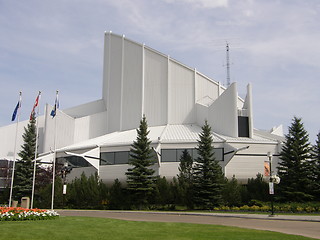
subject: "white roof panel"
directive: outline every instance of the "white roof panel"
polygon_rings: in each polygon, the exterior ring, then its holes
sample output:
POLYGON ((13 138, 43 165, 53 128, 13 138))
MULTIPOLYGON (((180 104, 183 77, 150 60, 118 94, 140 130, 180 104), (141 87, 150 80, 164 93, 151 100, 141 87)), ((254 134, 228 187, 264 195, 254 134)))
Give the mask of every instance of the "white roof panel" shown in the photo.
MULTIPOLYGON (((148 137, 153 143, 157 143, 161 140, 161 143, 196 143, 202 130, 200 126, 193 124, 189 124, 185 125, 166 125, 154 127, 149 127, 149 133, 148 137)), ((82 142, 71 145, 57 150, 58 152, 74 150, 81 149, 85 149, 94 148, 98 146, 112 146, 131 145, 137 137, 136 129, 126 130, 128 131, 110 133, 100 137, 95 138, 82 142)), ((236 138, 220 135, 214 132, 213 132, 212 136, 213 138, 213 142, 231 142, 254 143, 269 143, 273 144, 278 142, 276 140, 272 140, 268 138, 263 137, 260 135, 254 134, 253 138, 243 138, 245 137, 236 138)))

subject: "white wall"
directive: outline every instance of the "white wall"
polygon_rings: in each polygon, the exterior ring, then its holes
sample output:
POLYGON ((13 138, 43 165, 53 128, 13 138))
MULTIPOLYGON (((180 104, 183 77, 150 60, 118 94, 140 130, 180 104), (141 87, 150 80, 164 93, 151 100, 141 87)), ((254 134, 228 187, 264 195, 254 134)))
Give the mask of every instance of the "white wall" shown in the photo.
POLYGON ((142 81, 142 53, 143 51, 142 46, 130 41, 126 39, 124 42, 124 48, 123 57, 124 55, 123 64, 122 95, 121 123, 121 130, 126 130, 135 128, 138 126, 142 116, 142 88, 143 90, 142 81))
POLYGON ((109 35, 108 42, 106 43, 107 47, 108 54, 110 55, 110 59, 109 66, 106 68, 110 71, 107 74, 108 78, 103 81, 107 81, 107 92, 103 93, 103 97, 106 102, 108 114, 108 132, 111 132, 119 130, 121 125, 120 123, 121 117, 120 119, 122 101, 121 94, 122 94, 121 87, 122 76, 122 72, 123 50, 122 52, 123 38, 115 35, 109 35), (108 47, 110 43, 110 49, 108 47))
POLYGON ((80 142, 86 140, 97 137, 102 135, 107 134, 107 112, 105 111, 103 112, 99 112, 99 113, 84 117, 75 119, 74 144, 75 143, 80 142))
POLYGON ((75 122, 74 118, 71 117, 59 110, 58 110, 56 115, 53 119, 50 115, 52 107, 47 104, 46 106, 45 117, 44 145, 43 152, 49 152, 50 150, 54 150, 54 142, 56 143, 56 149, 61 148, 65 146, 73 144, 74 138, 75 122), (56 137, 56 141, 53 140, 55 140, 56 137))
POLYGON ((99 99, 101 100, 98 100, 80 105, 67 109, 63 110, 63 112, 75 118, 80 118, 86 116, 95 114, 101 112, 106 111, 106 107, 104 102, 103 99, 99 99))
POLYGON ((168 124, 181 124, 194 123, 196 119, 195 112, 196 114, 195 105, 195 87, 194 71, 172 60, 169 63, 169 78, 168 82, 169 90, 169 103, 168 107, 169 109, 169 115, 168 124))
MULTIPOLYGON (((277 144, 267 144, 269 143, 261 144, 251 144, 253 143, 247 145, 251 146, 247 150, 238 152, 240 154, 247 154, 252 156, 234 156, 225 168, 226 177, 230 178, 234 175, 239 180, 245 181, 249 178, 255 178, 258 173, 264 174, 264 161, 268 161, 267 154, 269 151, 273 153, 278 153, 277 144), (260 154, 264 155, 266 156, 254 156, 260 154)), ((279 157, 273 157, 272 161, 273 163, 272 170, 276 172, 277 164, 279 157)), ((236 148, 240 148, 247 144, 232 144, 236 148)))
POLYGON ((221 134, 233 137, 238 137, 238 124, 237 101, 238 99, 236 85, 234 82, 227 90, 223 92, 219 98, 208 108, 208 122, 211 126, 213 131, 221 134))
MULTIPOLYGON (((6 126, 0 127, 0 158, 11 159, 13 159, 16 131, 17 124, 16 122, 14 123, 6 126)), ((22 136, 25 132, 24 128, 27 127, 27 126, 29 122, 29 118, 28 120, 20 121, 18 125, 17 139, 16 146, 16 153, 18 154, 21 150, 21 146, 24 142, 22 136)), ((43 141, 44 135, 43 137, 44 121, 44 116, 40 116, 37 118, 38 124, 39 134, 39 138, 38 151, 41 152, 43 148, 43 141)), ((19 158, 18 155, 15 157, 19 158)))
MULTIPOLYGON (((14 148, 15 142, 16 130, 17 124, 15 123, 10 125, 6 126, 0 128, 0 138, 1 142, 0 149, 0 159, 10 159, 10 160, 14 158, 14 148)), ((28 121, 22 121, 24 122, 19 122, 18 129, 16 149, 16 153, 17 153, 21 150, 21 146, 23 143, 22 135, 24 132, 24 127, 27 125, 28 121)), ((17 154, 16 156, 18 158, 19 158, 17 154)))
POLYGON ((144 112, 147 118, 149 126, 165 125, 167 123, 168 95, 168 81, 167 83, 168 75, 168 58, 155 52, 150 49, 146 48, 144 49, 145 57, 144 64, 145 62, 144 71, 144 112))
POLYGON ((213 100, 216 100, 219 96, 219 84, 212 81, 201 74, 197 72, 196 75, 196 102, 200 101, 205 98, 209 98, 213 100))

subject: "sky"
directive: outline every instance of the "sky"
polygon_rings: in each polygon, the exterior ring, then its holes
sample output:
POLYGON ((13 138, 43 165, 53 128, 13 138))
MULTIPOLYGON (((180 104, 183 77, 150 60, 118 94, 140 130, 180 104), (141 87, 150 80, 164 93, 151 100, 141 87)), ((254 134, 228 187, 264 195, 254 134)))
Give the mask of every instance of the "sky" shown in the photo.
POLYGON ((230 74, 231 82, 237 82, 239 96, 245 97, 247 83, 252 83, 254 127, 259 129, 268 130, 275 126, 282 124, 286 133, 294 116, 301 117, 312 144, 320 130, 320 1, 316 0, 138 0, 0 0, 0 126, 11 124, 11 117, 19 97, 19 91, 22 91, 21 120, 27 120, 38 92, 42 92, 40 107, 42 112, 45 103, 54 104, 56 90, 59 90, 60 108, 64 109, 100 99, 102 95, 102 73, 104 33, 110 31, 151 47, 197 70, 216 81, 226 84, 226 42, 230 47, 230 74))

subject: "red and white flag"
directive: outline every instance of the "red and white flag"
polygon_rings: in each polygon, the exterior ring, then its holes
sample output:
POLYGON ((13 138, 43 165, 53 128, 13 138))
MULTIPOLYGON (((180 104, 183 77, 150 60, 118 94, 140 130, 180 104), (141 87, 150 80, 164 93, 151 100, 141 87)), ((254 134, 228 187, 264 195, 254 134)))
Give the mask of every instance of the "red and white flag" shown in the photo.
POLYGON ((41 94, 40 90, 39 93, 34 103, 33 108, 30 115, 30 121, 35 113, 35 109, 38 107, 41 94))

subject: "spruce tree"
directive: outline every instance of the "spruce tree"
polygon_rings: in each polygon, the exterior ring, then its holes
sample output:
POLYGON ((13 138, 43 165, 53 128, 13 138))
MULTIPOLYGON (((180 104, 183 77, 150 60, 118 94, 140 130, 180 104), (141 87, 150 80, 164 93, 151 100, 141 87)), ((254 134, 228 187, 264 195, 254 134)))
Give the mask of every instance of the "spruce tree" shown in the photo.
POLYGON ((32 159, 33 161, 35 156, 36 140, 36 122, 35 117, 33 114, 28 124, 24 129, 24 134, 22 135, 24 143, 21 147, 23 149, 17 155, 21 158, 16 163, 16 167, 14 179, 14 187, 13 185, 15 200, 19 200, 23 197, 31 197, 32 190, 33 172, 33 164, 32 159))
POLYGON ((198 146, 197 148, 199 156, 195 165, 193 169, 194 173, 193 177, 194 195, 194 201, 195 205, 203 209, 210 209, 221 204, 222 204, 222 193, 224 178, 221 167, 217 161, 214 156, 213 141, 211 133, 211 128, 206 121, 199 136, 201 140, 198 140, 198 146))
POLYGON ((179 171, 178 177, 180 202, 185 205, 189 208, 193 208, 193 194, 192 189, 193 183, 192 185, 193 179, 193 161, 192 157, 186 148, 185 151, 184 149, 180 158, 179 171))
POLYGON ((128 169, 126 173, 127 177, 127 181, 128 189, 131 195, 134 205, 139 209, 146 207, 148 203, 149 198, 154 191, 155 183, 154 185, 155 179, 153 175, 155 171, 151 167, 155 161, 153 153, 152 155, 152 150, 150 146, 151 142, 148 137, 149 132, 146 118, 144 115, 140 122, 140 126, 137 130, 137 138, 131 146, 130 153, 129 165, 132 165, 133 167, 128 169))
POLYGON ((312 188, 314 199, 314 200, 319 201, 320 201, 320 131, 317 136, 316 142, 313 148, 312 166, 313 178, 312 188))
POLYGON ((280 154, 281 161, 279 162, 278 171, 279 176, 281 181, 278 187, 279 191, 279 200, 286 201, 290 201, 301 202, 305 201, 312 200, 311 189, 310 189, 312 181, 311 179, 310 158, 311 160, 309 137, 307 132, 304 128, 301 118, 294 117, 293 119, 287 135, 284 136, 286 140, 284 145, 280 154))
POLYGON ((235 177, 234 175, 231 180, 225 179, 225 182, 223 190, 223 196, 224 204, 230 206, 240 206, 242 202, 241 195, 241 185, 240 185, 235 177))

